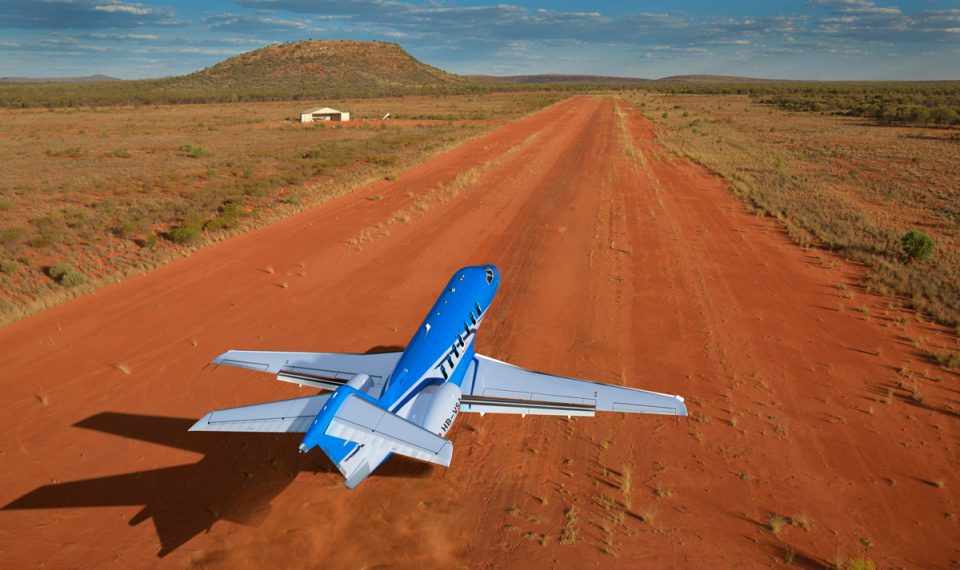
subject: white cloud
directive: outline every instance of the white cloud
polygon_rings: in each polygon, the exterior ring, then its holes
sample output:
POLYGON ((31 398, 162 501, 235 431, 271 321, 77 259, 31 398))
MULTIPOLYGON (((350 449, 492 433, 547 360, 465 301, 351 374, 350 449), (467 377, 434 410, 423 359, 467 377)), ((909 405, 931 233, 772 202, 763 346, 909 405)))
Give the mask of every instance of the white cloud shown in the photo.
POLYGON ((122 13, 141 16, 153 14, 153 10, 140 4, 127 4, 120 2, 112 2, 108 4, 95 5, 93 9, 97 11, 111 13, 122 13))
POLYGON ((161 39, 161 36, 156 34, 140 33, 113 33, 96 32, 89 34, 89 37, 98 39, 120 41, 128 40, 141 41, 153 41, 161 39))
POLYGON ((870 14, 879 14, 898 15, 902 13, 900 9, 896 7, 881 7, 871 0, 814 0, 814 4, 831 7, 845 13, 870 14))
MULTIPOLYGON (((780 9, 778 17, 757 15, 744 6, 736 16, 709 15, 672 7, 661 12, 630 11, 631 2, 614 12, 597 3, 598 9, 574 10, 535 8, 489 0, 407 0, 233 0, 237 6, 228 13, 203 12, 201 8, 182 8, 192 21, 178 21, 161 0, 0 0, 0 26, 13 32, 3 40, 4 54, 57 49, 89 54, 92 45, 108 46, 110 57, 99 58, 105 67, 120 61, 143 61, 145 56, 126 56, 127 52, 170 58, 170 67, 187 71, 211 64, 222 57, 274 42, 320 37, 394 40, 429 63, 459 71, 485 72, 495 68, 520 73, 552 72, 617 74, 619 67, 631 74, 653 76, 650 70, 681 66, 670 73, 694 72, 695 67, 726 73, 758 69, 759 63, 739 68, 732 61, 812 61, 817 75, 846 64, 852 72, 861 72, 860 63, 871 60, 879 68, 891 69, 894 64, 880 60, 894 52, 910 58, 924 51, 951 53, 960 38, 960 9, 922 10, 927 4, 907 4, 897 0, 813 0, 780 9), (55 46, 37 41, 60 30, 83 41, 55 46), (179 23, 185 25, 174 35, 169 25, 179 23)), ((775 76, 788 73, 772 65, 775 76)))

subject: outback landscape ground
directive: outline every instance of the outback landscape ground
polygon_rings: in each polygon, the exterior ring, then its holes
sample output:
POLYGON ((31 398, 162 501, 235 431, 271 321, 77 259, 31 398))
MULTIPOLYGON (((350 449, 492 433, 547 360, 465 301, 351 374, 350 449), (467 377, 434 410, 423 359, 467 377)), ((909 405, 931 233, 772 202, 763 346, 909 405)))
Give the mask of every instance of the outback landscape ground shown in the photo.
POLYGON ((323 103, 353 110, 354 121, 335 125, 298 123, 299 111, 319 106, 314 101, 106 108, 0 110, 0 158, 5 166, 0 195, 0 322, 6 322, 124 276, 152 268, 199 245, 256 226, 345 192, 365 179, 391 179, 397 172, 430 154, 560 99, 560 94, 525 94, 463 95, 327 101, 323 103))
POLYGON ((945 167, 956 148, 944 130, 876 131, 884 127, 839 118, 797 114, 742 99, 627 93, 566 98, 473 138, 268 226, 202 248, 191 255, 0 328, 2 402, 0 496, 0 558, 9 567, 147 567, 258 568, 282 559, 288 567, 615 568, 855 568, 955 568, 960 561, 958 419, 960 374, 946 357, 959 349, 948 303, 918 292, 919 306, 894 282, 881 290, 883 265, 869 256, 851 255, 852 239, 826 247, 813 210, 776 211, 767 177, 780 174, 787 184, 820 183, 819 189, 891 232, 920 224, 937 239, 938 253, 926 261, 886 263, 896 271, 926 270, 946 292, 956 253, 956 219, 937 217, 938 204, 956 205, 956 172, 945 167), (298 456, 295 437, 185 432, 207 410, 301 394, 296 388, 241 371, 209 367, 210 358, 229 348, 363 352, 403 345, 450 273, 462 264, 497 263, 504 285, 478 337, 477 351, 534 369, 685 395, 692 416, 683 419, 616 415, 579 419, 462 416, 453 429, 454 462, 448 470, 395 458, 355 491, 344 489, 339 474, 318 454, 298 456), (842 151, 848 136, 905 154, 908 168, 885 169, 868 154, 842 151), (833 161, 814 154, 813 134, 829 127, 833 161), (895 181, 889 211, 873 191, 879 178, 895 181))
POLYGON ((778 218, 793 241, 804 247, 822 247, 867 266, 866 285, 871 292, 906 297, 909 305, 951 326, 960 323, 960 173, 953 165, 960 161, 959 131, 937 125, 884 125, 858 117, 786 112, 744 96, 676 96, 636 95, 632 98, 662 128, 657 133, 668 148, 693 159, 728 180, 732 190, 758 212, 778 218), (897 255, 903 233, 915 228, 930 234, 938 245, 938 254, 922 262, 906 261, 897 255))

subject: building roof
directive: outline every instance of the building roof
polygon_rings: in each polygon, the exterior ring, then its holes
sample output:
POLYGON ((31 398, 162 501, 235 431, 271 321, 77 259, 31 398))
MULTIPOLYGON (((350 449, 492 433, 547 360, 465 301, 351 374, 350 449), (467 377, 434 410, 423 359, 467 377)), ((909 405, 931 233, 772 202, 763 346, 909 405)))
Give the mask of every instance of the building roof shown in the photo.
POLYGON ((323 107, 309 110, 302 111, 301 115, 302 114, 323 114, 344 113, 342 111, 327 107, 323 107))

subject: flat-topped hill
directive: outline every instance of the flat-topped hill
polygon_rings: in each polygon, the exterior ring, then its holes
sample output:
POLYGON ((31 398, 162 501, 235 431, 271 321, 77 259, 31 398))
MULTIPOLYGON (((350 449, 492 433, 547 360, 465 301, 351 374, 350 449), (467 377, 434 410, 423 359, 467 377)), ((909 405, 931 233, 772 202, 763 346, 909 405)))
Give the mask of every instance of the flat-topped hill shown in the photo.
POLYGON ((458 84, 465 81, 457 76, 421 62, 394 43, 366 41, 330 40, 310 40, 298 42, 272 45, 235 56, 197 72, 170 80, 180 86, 209 86, 254 89, 266 88, 284 91, 307 89, 341 92, 361 92, 391 88, 410 89, 458 84))

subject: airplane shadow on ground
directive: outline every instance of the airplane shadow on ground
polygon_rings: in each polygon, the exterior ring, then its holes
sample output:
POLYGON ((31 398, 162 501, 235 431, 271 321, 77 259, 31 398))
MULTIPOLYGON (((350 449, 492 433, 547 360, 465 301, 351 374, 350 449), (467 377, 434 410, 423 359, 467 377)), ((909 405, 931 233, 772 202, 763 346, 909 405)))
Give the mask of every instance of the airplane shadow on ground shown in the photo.
MULTIPOLYGON (((303 455, 298 452, 299 434, 268 434, 188 432, 192 419, 104 412, 81 421, 74 426, 203 454, 203 458, 196 463, 42 486, 4 506, 2 510, 43 509, 140 505, 144 507, 128 522, 133 527, 152 517, 160 543, 159 557, 163 557, 222 519, 255 526, 264 520, 270 509, 270 501, 288 487, 300 472, 326 473, 335 472, 335 467, 319 452, 303 455)), ((422 478, 429 475, 433 466, 394 455, 372 477, 422 478)))

